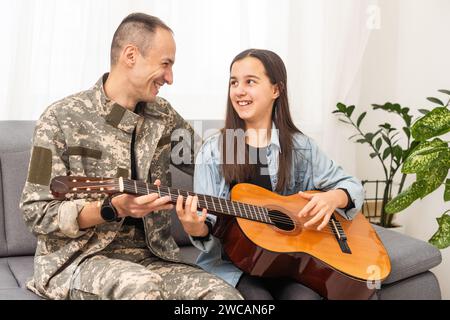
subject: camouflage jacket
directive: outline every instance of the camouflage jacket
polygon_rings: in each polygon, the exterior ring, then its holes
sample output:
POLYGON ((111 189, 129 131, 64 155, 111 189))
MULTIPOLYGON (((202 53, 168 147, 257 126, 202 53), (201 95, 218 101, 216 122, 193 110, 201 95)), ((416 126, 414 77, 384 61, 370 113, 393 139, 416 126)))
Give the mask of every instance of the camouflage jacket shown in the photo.
MULTIPOLYGON (((135 113, 113 102, 106 97, 103 87, 106 73, 92 88, 65 98, 49 106, 38 120, 35 131, 27 181, 24 187, 20 204, 27 227, 37 236, 37 246, 34 263, 34 277, 28 284, 29 288, 40 295, 53 299, 67 299, 73 273, 79 264, 87 257, 97 254, 113 240, 119 231, 124 221, 103 223, 84 230, 79 229, 77 218, 86 200, 58 201, 50 194, 49 184, 52 177, 62 175, 73 175, 106 177, 131 176, 130 150, 133 130, 136 126, 136 138, 135 147, 137 171, 139 180, 153 181, 158 178, 164 186, 172 184, 169 169, 171 149, 171 136, 175 129, 184 129, 194 138, 193 129, 170 105, 166 100, 158 97, 154 103, 140 103, 139 111, 135 113)), ((154 255, 169 261, 179 261, 179 250, 170 232, 171 216, 170 211, 159 211, 148 215, 144 218, 147 246, 154 255)), ((190 163, 183 163, 177 167, 192 175, 193 171, 193 139, 186 139, 181 142, 190 149, 190 163)))

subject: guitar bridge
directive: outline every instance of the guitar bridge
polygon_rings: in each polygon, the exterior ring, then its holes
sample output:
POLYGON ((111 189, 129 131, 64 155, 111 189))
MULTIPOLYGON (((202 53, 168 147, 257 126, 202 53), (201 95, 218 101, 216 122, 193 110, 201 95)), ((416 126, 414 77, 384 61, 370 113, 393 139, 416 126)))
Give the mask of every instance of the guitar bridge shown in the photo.
POLYGON ((347 238, 343 229, 339 221, 335 218, 334 214, 330 217, 329 225, 343 253, 350 254, 352 253, 350 248, 347 242, 347 238))

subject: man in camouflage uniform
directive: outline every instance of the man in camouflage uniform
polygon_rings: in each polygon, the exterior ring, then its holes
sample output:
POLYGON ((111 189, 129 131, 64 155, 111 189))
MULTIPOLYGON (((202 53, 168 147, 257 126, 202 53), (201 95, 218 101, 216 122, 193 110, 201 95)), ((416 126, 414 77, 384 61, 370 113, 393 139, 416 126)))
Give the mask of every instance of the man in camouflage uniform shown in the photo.
MULTIPOLYGON (((100 212, 101 201, 91 202, 82 199, 61 201, 55 199, 49 192, 50 179, 60 175, 110 177, 130 177, 133 171, 138 180, 155 181, 159 178, 162 185, 170 185, 169 167, 171 148, 171 135, 175 129, 187 129, 193 138, 193 130, 164 99, 156 97, 159 88, 166 83, 172 84, 172 67, 175 55, 175 45, 171 30, 158 18, 139 13, 127 16, 115 32, 111 48, 111 72, 103 76, 91 89, 75 94, 53 104, 45 110, 36 125, 28 176, 20 204, 27 225, 38 238, 33 277, 28 284, 29 289, 44 297, 52 299, 242 299, 237 291, 220 279, 194 266, 181 263, 178 248, 170 232, 171 207, 168 196, 159 198, 156 193, 139 197, 126 194, 111 199, 120 219, 105 223, 100 212)), ((192 174, 193 165, 179 165, 184 171, 192 174)), ((192 142, 182 141, 189 144, 193 150, 192 142)))

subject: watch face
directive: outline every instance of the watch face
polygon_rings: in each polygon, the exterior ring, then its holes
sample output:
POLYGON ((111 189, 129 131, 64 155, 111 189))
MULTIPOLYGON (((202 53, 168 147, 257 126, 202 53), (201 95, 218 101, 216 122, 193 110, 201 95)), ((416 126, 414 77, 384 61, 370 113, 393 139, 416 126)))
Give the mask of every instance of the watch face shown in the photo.
POLYGON ((101 214, 102 218, 106 221, 112 221, 116 219, 117 218, 116 213, 113 208, 108 206, 105 206, 101 208, 101 214))

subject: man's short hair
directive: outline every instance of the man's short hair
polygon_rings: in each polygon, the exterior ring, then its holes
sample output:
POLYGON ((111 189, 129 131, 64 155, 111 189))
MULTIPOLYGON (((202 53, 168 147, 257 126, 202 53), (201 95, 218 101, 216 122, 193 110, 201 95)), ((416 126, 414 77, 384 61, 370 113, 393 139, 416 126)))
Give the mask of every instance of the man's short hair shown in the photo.
POLYGON ((146 53, 150 46, 152 37, 158 28, 162 28, 171 32, 173 32, 163 21, 156 17, 142 13, 132 13, 123 19, 114 34, 111 46, 111 66, 115 65, 118 61, 121 51, 125 45, 130 44, 136 45, 143 55, 146 53))

